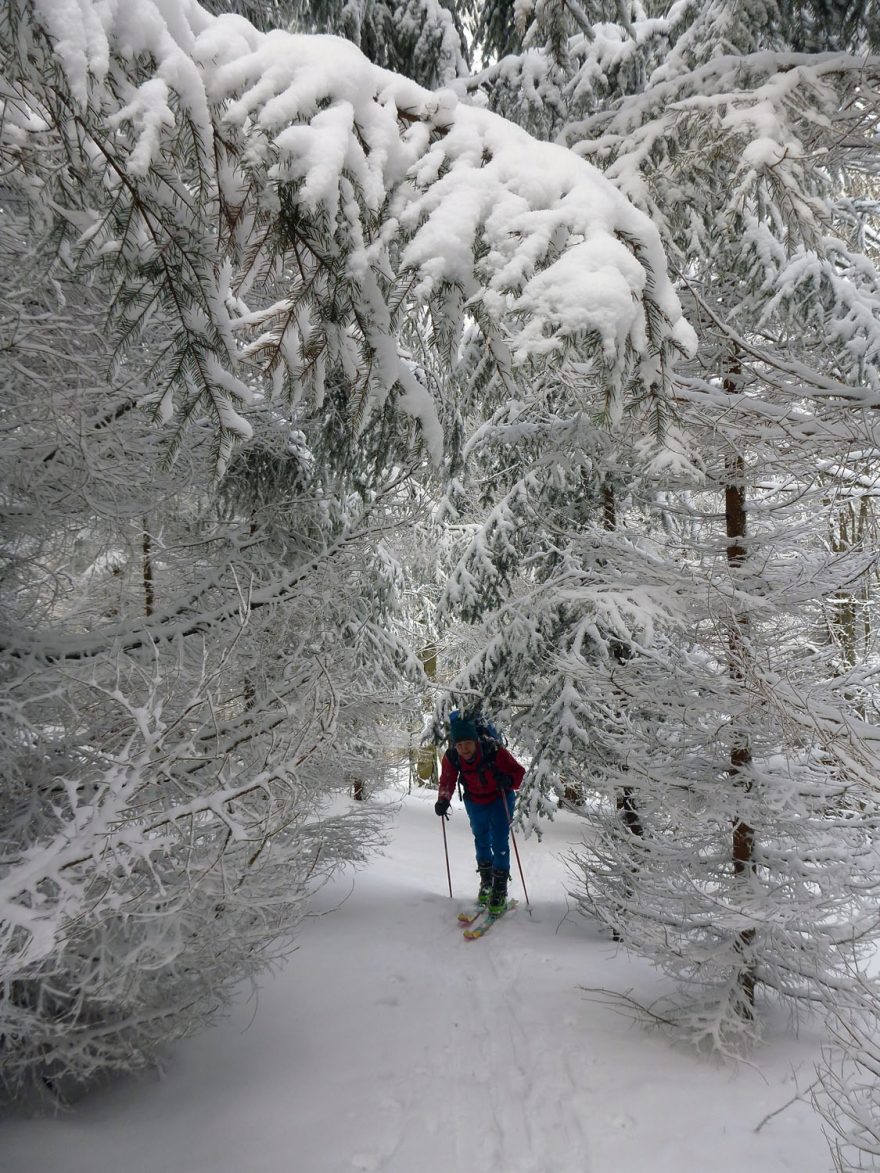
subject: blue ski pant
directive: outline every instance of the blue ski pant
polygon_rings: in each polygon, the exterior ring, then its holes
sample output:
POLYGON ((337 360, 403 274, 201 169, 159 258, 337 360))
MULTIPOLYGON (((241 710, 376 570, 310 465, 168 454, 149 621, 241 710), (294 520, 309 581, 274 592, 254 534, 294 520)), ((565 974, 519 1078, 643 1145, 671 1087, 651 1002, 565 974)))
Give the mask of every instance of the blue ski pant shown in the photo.
POLYGON ((510 866, 509 821, 513 816, 516 797, 515 792, 508 790, 501 793, 493 802, 484 804, 477 803, 465 796, 464 803, 474 837, 477 863, 491 861, 494 869, 509 872, 510 866))

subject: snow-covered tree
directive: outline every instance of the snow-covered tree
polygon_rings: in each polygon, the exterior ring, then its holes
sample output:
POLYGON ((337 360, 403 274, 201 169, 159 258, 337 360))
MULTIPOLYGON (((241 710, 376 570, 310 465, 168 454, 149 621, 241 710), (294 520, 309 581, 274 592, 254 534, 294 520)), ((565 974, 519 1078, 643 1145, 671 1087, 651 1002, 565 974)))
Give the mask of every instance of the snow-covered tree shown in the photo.
POLYGON ((549 362, 571 344, 597 354, 615 402, 669 396, 668 359, 689 341, 655 228, 589 164, 484 112, 375 66, 345 40, 259 30, 238 14, 213 15, 192 0, 145 0, 117 5, 14 0, 0 12, 2 196, 4 426, 3 731, 5 760, 0 871, 3 1073, 11 1088, 142 1063, 160 1041, 195 1029, 221 1007, 236 982, 257 972, 284 948, 312 886, 331 867, 360 858, 377 832, 362 806, 347 812, 339 788, 382 767, 379 729, 400 714, 420 665, 393 626, 402 581, 393 540, 421 509, 413 471, 440 467, 457 415, 450 361, 464 328, 477 321, 487 369, 507 388, 525 384, 531 361, 549 362), (611 283, 621 315, 610 321, 602 298, 611 283))
POLYGON ((467 40, 455 6, 445 4, 440 0, 348 0, 341 4, 336 0, 297 0, 295 21, 303 30, 338 34, 354 42, 373 63, 406 75, 432 90, 468 73, 467 40))
POLYGON ((880 1155, 880 1116, 878 1112, 880 1079, 880 1051, 876 1030, 876 990, 857 969, 852 975, 863 993, 862 1005, 846 1005, 831 1015, 831 1040, 818 1067, 819 1081, 812 1098, 815 1105, 829 1125, 826 1131, 837 1173, 852 1173, 876 1169, 880 1155))
MULTIPOLYGON (((697 496, 677 556, 700 569, 709 605, 699 640, 721 687, 725 735, 712 737, 714 752, 726 741, 724 804, 691 812, 691 795, 679 815, 666 803, 670 841, 686 842, 688 815, 696 820, 689 862, 684 861, 681 897, 670 905, 670 919, 683 927, 697 887, 715 912, 709 947, 695 917, 692 949, 679 949, 696 973, 711 971, 724 937, 733 951, 720 969, 739 974, 732 1000, 751 1006, 756 982, 785 993, 797 989, 799 977, 840 974, 841 924, 861 940, 858 896, 872 875, 873 816, 853 825, 852 809, 873 812, 871 752, 861 772, 834 749, 850 705, 828 657, 804 655, 823 606, 870 570, 872 557, 863 550, 827 551, 827 534, 848 501, 873 492, 871 475, 855 484, 850 465, 856 450, 870 462, 877 436, 867 405, 878 384, 877 300, 880 281, 865 249, 859 217, 852 215, 847 179, 870 165, 872 113, 856 97, 877 84, 880 71, 861 56, 792 56, 763 5, 705 6, 630 107, 622 100, 601 133, 621 114, 630 120, 610 168, 629 189, 631 177, 662 223, 702 335, 693 380, 684 379, 687 408, 681 411, 702 453, 708 481, 723 497, 697 496), (812 946, 821 952, 823 933, 811 899, 825 886, 816 874, 800 895, 783 878, 807 860, 826 863, 824 875, 840 902, 827 919, 830 940, 837 939, 838 961, 796 963, 812 946), (724 934, 715 876, 695 885, 694 876, 712 856, 723 859, 723 842, 705 837, 705 822, 730 831, 731 920, 724 934), (781 798, 793 785, 803 804, 785 829, 777 820, 781 798), (815 729, 815 711, 823 703, 840 708, 838 720, 815 729), (784 778, 766 777, 780 752, 785 760, 784 778), (769 906, 755 908, 756 887, 771 895, 769 906), (832 845, 820 849, 807 831, 816 816, 815 834, 832 845), (849 861, 843 875, 835 863, 843 849, 849 861), (712 515, 724 517, 724 530, 712 532, 712 515), (709 948, 712 964, 694 963, 709 948), (730 585, 718 592, 719 573, 730 585)), ((644 841, 624 837, 638 858, 639 883, 649 883, 644 841)), ((655 907, 642 946, 663 949, 655 907)), ((591 907, 609 905, 599 883, 591 907)), ((720 775, 709 758, 705 779, 720 775)))
POLYGON ((370 502, 344 502, 316 477, 305 438, 268 408, 250 415, 254 438, 232 461, 219 489, 211 482, 211 429, 202 425, 171 467, 163 468, 161 436, 137 404, 146 364, 128 362, 124 379, 108 385, 103 293, 45 274, 50 257, 27 243, 4 224, 4 365, 3 786, 0 790, 3 996, 0 1005, 4 1082, 13 1092, 36 1079, 63 1093, 68 1080, 144 1063, 162 1041, 197 1029, 225 1006, 236 984, 284 953, 312 889, 340 863, 361 861, 378 838, 374 818, 339 805, 349 771, 368 777, 384 770, 380 732, 405 698, 408 650, 388 636, 385 620, 397 572, 381 541, 393 519, 408 511, 392 478, 375 486, 370 502))
POLYGON ((689 1015, 693 1034, 718 1043, 752 1029, 756 988, 811 1001, 855 992, 847 973, 849 941, 868 944, 876 899, 876 744, 869 688, 873 644, 862 640, 858 670, 837 653, 850 599, 865 598, 875 556, 866 543, 831 540, 848 512, 870 509, 878 438, 872 408, 880 376, 876 255, 876 132, 880 61, 865 54, 877 30, 840 6, 801 6, 798 36, 794 7, 748 3, 576 6, 548 3, 516 6, 523 52, 491 63, 460 88, 482 91, 497 108, 591 159, 658 225, 700 341, 693 362, 682 369, 659 449, 638 412, 610 413, 603 382, 589 363, 578 379, 576 348, 567 352, 566 377, 537 378, 528 396, 489 399, 489 422, 473 417, 468 452, 474 488, 453 483, 449 493, 480 525, 448 590, 449 613, 480 623, 461 639, 477 649, 455 682, 463 697, 477 692, 515 709, 535 759, 521 812, 540 813, 563 774, 577 774, 608 797, 593 844, 576 862, 584 908, 708 998, 689 1015), (478 498, 488 476, 497 476, 501 492, 478 498))
POLYGON ((358 47, 371 62, 411 78, 428 88, 434 89, 468 73, 467 40, 457 9, 438 0, 214 0, 205 6, 218 13, 233 12, 241 14, 259 28, 334 35, 346 38, 358 47))

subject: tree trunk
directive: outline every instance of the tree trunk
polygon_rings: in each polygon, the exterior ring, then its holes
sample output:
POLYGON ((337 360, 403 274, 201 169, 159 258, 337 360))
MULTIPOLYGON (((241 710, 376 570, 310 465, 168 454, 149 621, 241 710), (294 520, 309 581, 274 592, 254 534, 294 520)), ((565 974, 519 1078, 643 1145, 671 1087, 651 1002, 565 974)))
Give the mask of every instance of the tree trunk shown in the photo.
MULTIPOLYGON (((625 786, 616 793, 616 808, 624 824, 632 835, 643 838, 644 830, 637 803, 635 787, 625 786)), ((606 531, 616 531, 616 504, 613 486, 606 484, 602 490, 603 512, 603 524, 606 531)), ((623 662, 626 657, 624 650, 618 646, 612 654, 619 662, 623 662)), ((612 936, 615 941, 622 940, 621 935, 617 929, 612 929, 612 936)))
MULTIPOLYGON (((622 788, 616 795, 616 808, 621 815, 623 821, 631 832, 639 837, 643 837, 643 827, 636 801, 635 788, 627 786, 622 788)), ((604 529, 609 532, 616 530, 616 503, 613 485, 605 484, 602 489, 603 517, 604 529)), ((612 653, 615 659, 622 664, 627 657, 626 650, 619 646, 612 653)))
MULTIPOLYGON (((434 744, 419 746, 415 754, 415 773, 419 785, 426 785, 435 786, 438 782, 437 748, 434 744)), ((429 680, 436 681, 438 660, 438 647, 436 643, 429 640, 422 648, 419 654, 424 671, 429 680)), ((425 711, 429 709, 430 701, 425 701, 425 711)))
POLYGON ((154 614, 155 598, 154 573, 152 558, 152 541, 148 526, 148 518, 144 517, 142 533, 142 573, 145 617, 149 618, 154 614))
POLYGON ((622 819, 632 834, 641 838, 644 834, 643 826, 635 799, 635 792, 633 787, 624 787, 617 793, 616 808, 621 815, 622 819))
MULTIPOLYGON (((849 590, 842 590, 835 593, 830 604, 829 635, 840 651, 844 669, 853 667, 869 645, 871 633, 871 595, 869 586, 862 586, 860 596, 849 590)), ((852 501, 845 502, 839 512, 837 529, 832 528, 830 539, 831 550, 837 554, 864 549, 871 519, 871 505, 868 497, 864 496, 856 507, 852 501)))
MULTIPOLYGON (((726 459, 725 513, 727 542, 726 557, 734 581, 746 558, 747 517, 746 510, 745 463, 741 454, 726 459)), ((747 878, 755 873, 754 848, 754 829, 742 819, 737 819, 733 826, 732 847, 733 872, 736 877, 747 878)), ((743 680, 749 618, 746 613, 738 613, 732 618, 728 634, 729 670, 732 680, 739 682, 743 680)), ((748 775, 742 776, 753 760, 747 730, 740 729, 730 752, 729 776, 747 792, 752 787, 748 775)), ((745 963, 737 979, 748 1015, 754 1006, 755 978, 753 965, 745 963)), ((731 395, 739 392, 738 378, 742 370, 739 358, 734 356, 730 362, 723 388, 731 395)), ((737 948, 744 957, 748 955, 755 933, 753 928, 738 933, 737 948)))

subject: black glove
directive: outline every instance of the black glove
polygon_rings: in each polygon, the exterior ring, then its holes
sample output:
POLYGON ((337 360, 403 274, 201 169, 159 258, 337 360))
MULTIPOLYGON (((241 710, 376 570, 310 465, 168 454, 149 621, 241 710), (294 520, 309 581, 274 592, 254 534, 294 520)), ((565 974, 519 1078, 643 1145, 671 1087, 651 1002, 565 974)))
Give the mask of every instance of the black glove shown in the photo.
POLYGON ((451 802, 447 799, 438 799, 434 806, 435 812, 438 816, 442 816, 448 819, 448 815, 447 812, 451 802))

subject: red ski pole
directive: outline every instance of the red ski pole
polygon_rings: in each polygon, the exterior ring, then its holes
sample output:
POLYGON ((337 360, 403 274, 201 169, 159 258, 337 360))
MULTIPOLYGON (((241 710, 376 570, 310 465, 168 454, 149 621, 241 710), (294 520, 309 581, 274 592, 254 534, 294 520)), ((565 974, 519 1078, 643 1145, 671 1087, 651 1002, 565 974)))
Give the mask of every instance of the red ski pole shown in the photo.
POLYGON ((506 791, 502 790, 502 795, 504 802, 510 832, 526 903, 527 907, 531 907, 522 867, 516 838, 512 823, 512 819, 506 791))

